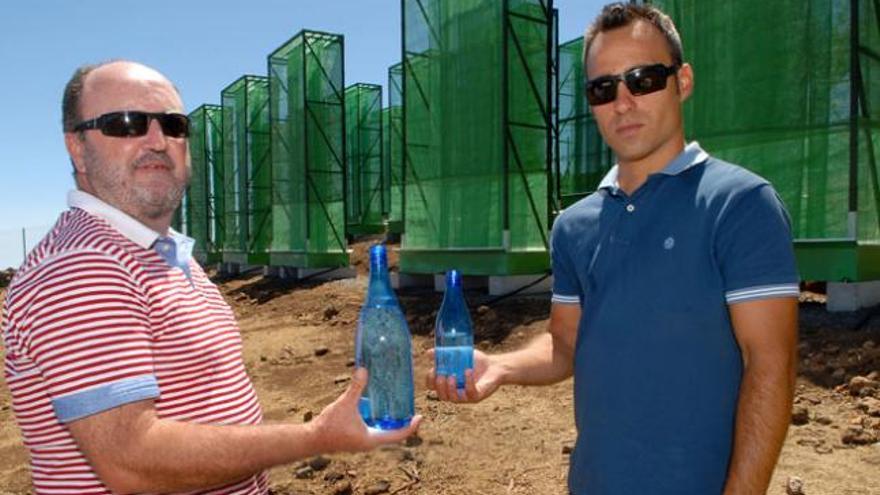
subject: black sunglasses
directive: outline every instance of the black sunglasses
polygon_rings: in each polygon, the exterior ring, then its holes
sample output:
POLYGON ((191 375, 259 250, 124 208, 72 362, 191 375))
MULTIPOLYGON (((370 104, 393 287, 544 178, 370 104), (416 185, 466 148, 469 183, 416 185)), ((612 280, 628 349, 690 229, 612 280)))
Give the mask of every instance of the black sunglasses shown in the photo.
POLYGON ((139 137, 147 134, 152 119, 157 120, 164 135, 173 138, 189 137, 189 118, 185 115, 177 113, 156 113, 137 111, 119 111, 104 114, 94 119, 81 122, 74 127, 73 132, 79 132, 91 129, 98 129, 105 135, 115 137, 139 137))
POLYGON ((618 84, 622 80, 631 94, 636 96, 650 94, 665 89, 668 77, 675 74, 680 66, 675 64, 666 67, 663 63, 632 68, 621 74, 598 77, 586 82, 586 93, 589 104, 594 106, 609 103, 616 100, 618 84))

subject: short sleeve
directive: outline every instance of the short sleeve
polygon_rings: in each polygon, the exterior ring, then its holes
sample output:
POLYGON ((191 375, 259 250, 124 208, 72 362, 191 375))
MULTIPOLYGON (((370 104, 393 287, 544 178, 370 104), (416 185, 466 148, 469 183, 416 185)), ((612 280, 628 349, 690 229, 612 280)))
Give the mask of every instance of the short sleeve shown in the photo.
POLYGON ((97 252, 76 252, 63 255, 44 267, 45 274, 35 286, 23 320, 21 341, 30 360, 35 363, 46 385, 56 414, 61 422, 68 422, 131 402, 158 397, 159 391, 153 369, 149 315, 146 301, 132 276, 123 263, 106 254, 97 252))
POLYGON ((768 183, 744 193, 723 215, 716 233, 716 254, 724 283, 725 298, 728 304, 777 297, 799 297, 799 279, 794 254, 789 216, 776 192, 768 183))
POLYGON ((554 225, 551 234, 551 261, 553 276, 553 286, 552 303, 563 304, 581 304, 580 296, 582 292, 571 254, 574 245, 567 240, 567 233, 564 226, 564 217, 560 217, 554 225))

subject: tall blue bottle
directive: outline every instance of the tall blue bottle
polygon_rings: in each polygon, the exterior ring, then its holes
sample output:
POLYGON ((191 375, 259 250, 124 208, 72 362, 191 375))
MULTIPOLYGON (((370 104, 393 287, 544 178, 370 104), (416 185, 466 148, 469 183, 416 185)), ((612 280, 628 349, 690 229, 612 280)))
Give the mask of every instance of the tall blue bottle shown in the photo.
POLYGON ((473 346, 474 340, 473 327, 465 300, 462 291, 460 271, 451 270, 446 273, 446 288, 444 298, 436 319, 435 328, 435 368, 437 374, 456 377, 457 387, 462 390, 465 386, 465 370, 473 367, 473 346))
POLYGON ((414 414, 414 393, 411 338, 406 321, 390 284, 385 246, 380 244, 370 247, 370 277, 366 300, 359 315, 356 342, 356 364, 369 370, 369 382, 360 399, 359 411, 367 426, 386 430, 402 428, 408 425, 414 414))

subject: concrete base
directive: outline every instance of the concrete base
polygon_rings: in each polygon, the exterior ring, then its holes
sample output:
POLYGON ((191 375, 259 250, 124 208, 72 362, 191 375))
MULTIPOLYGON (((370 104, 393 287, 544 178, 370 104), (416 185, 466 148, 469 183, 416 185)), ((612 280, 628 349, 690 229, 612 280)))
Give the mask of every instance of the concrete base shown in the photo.
MULTIPOLYGON (((488 281, 489 277, 485 276, 462 276, 462 287, 464 290, 479 289, 486 289, 488 286, 488 281)), ((434 290, 437 292, 445 292, 445 274, 434 274, 434 290)))
MULTIPOLYGON (((513 276, 492 276, 488 277, 488 283, 489 295, 497 296, 509 293, 528 285, 545 276, 546 275, 517 275, 513 276)), ((553 278, 551 274, 536 284, 518 293, 520 294, 533 294, 548 293, 552 291, 553 278)))
POLYGON ((392 288, 396 289, 407 288, 427 288, 434 287, 434 276, 429 274, 417 274, 392 272, 389 274, 391 280, 392 288))
POLYGON ((310 280, 323 281, 352 278, 356 278, 357 272, 355 268, 348 266, 347 267, 327 268, 287 268, 290 270, 296 270, 296 279, 301 280, 306 279, 310 280))
POLYGON ((313 269, 315 268, 304 268, 285 266, 270 266, 262 268, 264 276, 276 278, 283 280, 291 280, 295 281, 304 279, 322 281, 332 280, 346 278, 354 278, 356 275, 356 270, 351 267, 325 268, 313 269))
POLYGON ((283 267, 271 266, 263 266, 263 276, 266 277, 280 278, 280 273, 283 267))
POLYGON ((226 262, 218 263, 218 274, 222 276, 232 276, 237 275, 241 273, 241 268, 238 263, 226 262))
POLYGON ((826 309, 830 312, 839 312, 856 311, 862 308, 868 307, 880 304, 880 281, 869 281, 867 282, 847 283, 829 282, 827 285, 827 292, 826 309))

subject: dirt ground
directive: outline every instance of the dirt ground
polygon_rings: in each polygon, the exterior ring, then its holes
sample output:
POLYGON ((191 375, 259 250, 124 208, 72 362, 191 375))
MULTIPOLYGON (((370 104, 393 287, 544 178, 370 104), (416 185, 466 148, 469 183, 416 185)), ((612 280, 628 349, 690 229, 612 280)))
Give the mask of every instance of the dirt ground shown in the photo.
MULTIPOLYGON (((442 297, 432 291, 409 289, 398 293, 414 337, 417 411, 426 417, 419 436, 402 445, 362 454, 321 457, 271 470, 271 489, 274 494, 522 494, 564 494, 569 452, 575 437, 570 380, 550 387, 507 387, 478 405, 455 405, 434 401, 421 382, 430 363, 421 354, 432 346, 433 319, 442 297)), ((801 479, 803 495, 880 494, 880 340, 880 307, 849 314, 827 314, 822 295, 805 291, 801 305, 800 367, 794 418, 768 494, 784 494, 801 479)), ((366 289, 366 242, 354 245, 353 265, 358 269, 358 278, 324 282, 281 282, 256 274, 218 281, 224 294, 237 313, 243 334, 246 364, 260 397, 267 420, 306 421, 344 390, 353 367, 354 334, 358 312, 366 289)), ((476 290, 466 293, 477 332, 478 347, 493 353, 519 347, 546 327, 549 310, 549 297, 515 297, 498 301, 476 290)), ((0 386, 0 495, 30 493, 27 459, 10 407, 10 400, 5 385, 0 386)))

